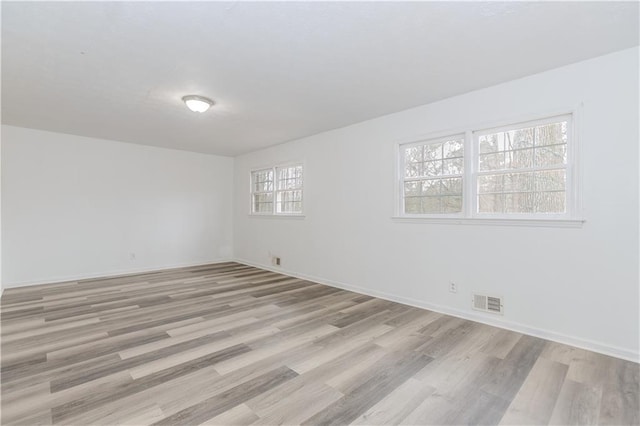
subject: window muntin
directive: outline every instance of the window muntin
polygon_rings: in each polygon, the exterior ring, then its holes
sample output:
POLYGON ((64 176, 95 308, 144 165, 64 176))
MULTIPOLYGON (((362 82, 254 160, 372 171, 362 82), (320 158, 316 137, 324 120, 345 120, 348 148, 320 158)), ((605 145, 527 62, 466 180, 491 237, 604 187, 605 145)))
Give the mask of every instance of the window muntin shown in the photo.
POLYGON ((259 215, 298 215, 302 214, 303 186, 303 165, 292 165, 290 166, 278 166, 266 169, 255 170, 251 172, 251 213, 259 215))
POLYGON ((469 130, 460 135, 403 144, 399 145, 399 212, 405 217, 520 219, 571 219, 576 217, 579 205, 575 163, 576 147, 573 138, 573 114, 566 114, 527 122, 475 131, 469 130))
POLYGON ((302 214, 302 200, 303 172, 301 164, 293 166, 276 168, 277 175, 276 206, 276 213, 283 214, 302 214))
POLYGON ((402 193, 403 201, 403 210, 405 214, 435 214, 458 213, 462 211, 463 178, 464 164, 464 135, 450 138, 427 141, 403 147, 404 168, 402 193))
POLYGON ((476 182, 477 194, 474 213, 499 215, 512 214, 547 215, 565 215, 568 210, 567 202, 568 146, 570 117, 564 116, 540 124, 512 126, 492 131, 477 132, 474 137, 478 152, 475 163, 477 170, 476 182))
POLYGON ((267 214, 273 212, 273 189, 274 185, 273 178, 273 169, 266 169, 252 172, 252 213, 261 214, 267 214))

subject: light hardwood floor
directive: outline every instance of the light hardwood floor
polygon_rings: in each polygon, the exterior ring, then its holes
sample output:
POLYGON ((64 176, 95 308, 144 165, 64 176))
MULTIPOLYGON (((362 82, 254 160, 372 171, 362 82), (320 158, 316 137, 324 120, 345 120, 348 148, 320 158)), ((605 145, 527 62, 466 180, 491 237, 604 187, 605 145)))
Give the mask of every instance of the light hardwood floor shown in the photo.
POLYGON ((308 425, 439 424, 639 424, 639 368, 638 364, 488 326, 362 295, 234 263, 225 263, 175 270, 6 290, 2 298, 1 330, 2 346, 2 425, 85 424, 243 425, 300 424, 308 425))

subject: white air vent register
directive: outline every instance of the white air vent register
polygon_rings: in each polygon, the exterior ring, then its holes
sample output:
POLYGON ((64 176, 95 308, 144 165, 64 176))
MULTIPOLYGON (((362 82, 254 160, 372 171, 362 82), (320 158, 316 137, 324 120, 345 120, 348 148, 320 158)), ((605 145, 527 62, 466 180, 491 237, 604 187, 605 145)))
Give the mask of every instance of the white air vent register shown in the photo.
POLYGON ((503 314, 504 307, 503 303, 503 299, 499 297, 477 294, 473 294, 472 305, 473 309, 482 311, 487 312, 499 314, 503 314))

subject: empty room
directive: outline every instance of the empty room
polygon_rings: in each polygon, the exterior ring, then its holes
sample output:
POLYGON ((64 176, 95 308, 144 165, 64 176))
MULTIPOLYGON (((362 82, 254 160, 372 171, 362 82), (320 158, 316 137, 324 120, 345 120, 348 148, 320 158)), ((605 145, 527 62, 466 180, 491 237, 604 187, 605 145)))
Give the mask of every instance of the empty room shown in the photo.
POLYGON ((0 392, 2 425, 640 425, 640 181, 640 2, 45 2, 1 1, 1 216, 0 392))

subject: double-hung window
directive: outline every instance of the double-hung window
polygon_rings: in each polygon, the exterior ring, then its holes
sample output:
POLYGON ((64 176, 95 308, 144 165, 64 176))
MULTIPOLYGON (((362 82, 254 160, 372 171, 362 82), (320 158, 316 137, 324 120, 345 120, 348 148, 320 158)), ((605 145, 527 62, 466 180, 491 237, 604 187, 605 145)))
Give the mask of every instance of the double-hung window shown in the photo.
POLYGON ((257 215, 301 215, 303 211, 303 167, 300 163, 295 165, 279 166, 251 171, 251 213, 257 215))
POLYGON ((464 160, 464 134, 448 138, 432 140, 410 144, 403 147, 401 154, 404 162, 403 175, 403 189, 404 199, 403 206, 405 214, 449 214, 462 212, 463 182, 464 160))
POLYGON ((527 122, 486 129, 469 129, 462 133, 400 145, 400 215, 406 217, 520 219, 575 219, 577 215, 575 168, 575 142, 572 135, 572 115, 568 114, 527 122))
POLYGON ((478 152, 476 156, 477 172, 475 212, 481 215, 495 215, 564 216, 568 211, 568 148, 570 132, 570 116, 563 116, 530 123, 474 132, 474 141, 478 152))

